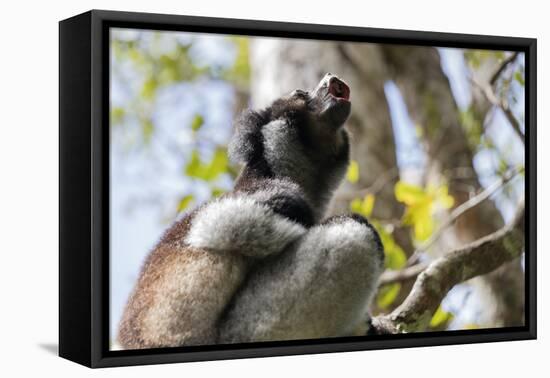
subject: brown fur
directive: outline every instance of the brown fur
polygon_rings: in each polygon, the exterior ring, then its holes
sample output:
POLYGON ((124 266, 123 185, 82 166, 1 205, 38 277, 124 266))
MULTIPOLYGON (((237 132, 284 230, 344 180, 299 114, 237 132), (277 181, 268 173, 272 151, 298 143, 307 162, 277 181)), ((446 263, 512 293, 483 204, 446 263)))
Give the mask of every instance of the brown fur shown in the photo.
POLYGON ((173 225, 166 233, 162 240, 148 257, 144 265, 139 279, 126 307, 119 328, 118 340, 125 349, 133 349, 178 346, 188 344, 215 343, 216 337, 214 325, 220 315, 216 309, 225 308, 227 300, 240 284, 247 265, 243 256, 236 254, 217 254, 186 246, 181 243, 189 229, 194 212, 173 225), (204 324, 203 329, 185 327, 184 324, 204 324), (214 299, 212 293, 217 293, 214 299))

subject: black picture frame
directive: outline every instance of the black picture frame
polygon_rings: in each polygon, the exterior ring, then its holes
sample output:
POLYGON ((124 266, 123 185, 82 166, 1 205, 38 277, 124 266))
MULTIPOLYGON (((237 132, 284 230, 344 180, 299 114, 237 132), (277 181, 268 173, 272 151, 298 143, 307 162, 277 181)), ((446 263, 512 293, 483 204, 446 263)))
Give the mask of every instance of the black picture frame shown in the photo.
POLYGON ((102 367, 287 355, 488 342, 532 339, 536 338, 536 54, 536 39, 479 35, 426 32, 214 18, 93 10, 59 22, 59 90, 60 155, 59 296, 59 356, 90 367, 102 367), (422 45, 516 51, 525 52, 526 112, 526 249, 525 263, 526 279, 525 326, 521 327, 373 336, 244 344, 198 346, 137 350, 109 351, 108 343, 109 303, 109 134, 109 27, 119 27, 310 39, 358 41, 410 45, 422 45))

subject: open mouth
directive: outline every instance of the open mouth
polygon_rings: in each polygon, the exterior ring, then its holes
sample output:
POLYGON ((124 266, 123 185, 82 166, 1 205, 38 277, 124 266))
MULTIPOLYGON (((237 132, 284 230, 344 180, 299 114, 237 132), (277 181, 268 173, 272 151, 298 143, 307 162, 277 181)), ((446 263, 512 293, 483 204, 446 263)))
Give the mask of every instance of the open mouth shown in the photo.
POLYGON ((348 85, 334 76, 330 79, 328 91, 330 95, 331 95, 337 99, 342 100, 349 101, 350 97, 350 89, 348 85))
POLYGON ((331 73, 327 73, 321 80, 315 89, 311 92, 311 98, 319 117, 323 124, 327 124, 337 130, 341 126, 342 126, 349 116, 351 111, 350 88, 346 83, 331 73))

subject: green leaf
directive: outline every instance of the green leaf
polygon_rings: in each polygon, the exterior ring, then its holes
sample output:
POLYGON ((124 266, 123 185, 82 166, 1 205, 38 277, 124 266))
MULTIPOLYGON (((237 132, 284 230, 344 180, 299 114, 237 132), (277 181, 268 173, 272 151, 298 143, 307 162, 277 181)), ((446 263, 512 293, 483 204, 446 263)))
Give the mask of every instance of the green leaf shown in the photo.
POLYGON ((232 67, 223 73, 222 77, 231 82, 235 83, 240 86, 247 87, 249 86, 251 73, 249 59, 249 37, 234 36, 229 38, 235 45, 237 50, 237 54, 232 67))
POLYGON ((359 177, 359 166, 357 161, 353 160, 352 160, 348 168, 347 172, 346 177, 348 181, 354 184, 358 181, 359 177))
POLYGON ((525 86, 525 81, 523 76, 521 72, 520 71, 516 71, 514 75, 514 79, 523 87, 525 86))
POLYGON ((201 161, 198 150, 194 150, 192 153, 191 158, 186 167, 185 174, 191 177, 201 179, 207 181, 212 181, 224 173, 228 171, 228 167, 229 161, 226 150, 222 148, 217 148, 210 163, 206 164, 201 161))
POLYGON ((385 268, 393 270, 397 270, 405 266, 407 261, 406 255, 401 247, 394 243, 390 248, 385 249, 385 268))
POLYGON ((432 328, 436 328, 448 323, 449 322, 453 319, 453 314, 448 312, 444 311, 441 306, 439 306, 433 316, 430 322, 430 327, 432 328))
POLYGON ((185 60, 178 56, 178 54, 173 54, 174 56, 164 54, 160 56, 158 61, 161 67, 160 73, 158 76, 160 82, 165 85, 180 81, 182 80, 182 75, 180 67, 180 64, 183 64, 185 60))
POLYGON ((154 131, 154 127, 153 123, 150 119, 146 119, 142 121, 142 129, 143 137, 145 144, 149 144, 151 140, 154 131))
POLYGON ((385 259, 385 268, 390 269, 397 270, 403 268, 406 264, 407 260, 407 256, 403 250, 395 241, 393 237, 390 233, 384 231, 378 234, 381 236, 381 240, 384 247, 385 259))
POLYGON ((128 48, 128 54, 129 58, 133 61, 134 64, 138 66, 144 64, 145 60, 145 58, 141 52, 135 45, 129 43, 128 48))
POLYGON ((500 51, 480 50, 476 49, 470 49, 464 51, 464 56, 469 64, 474 68, 478 68, 488 59, 494 59, 498 61, 502 61, 505 57, 504 52, 500 51))
POLYGON ((229 161, 226 149, 221 148, 217 148, 211 161, 207 169, 207 173, 206 178, 208 180, 212 180, 216 178, 221 174, 227 171, 228 163, 229 161))
POLYGON ((185 174, 188 176, 196 178, 202 178, 202 164, 200 160, 199 151, 195 150, 191 152, 191 157, 185 169, 185 174))
POLYGON ((468 143, 472 149, 479 149, 483 137, 484 129, 482 122, 479 120, 479 116, 475 110, 473 106, 469 106, 466 110, 462 110, 459 114, 461 123, 468 139, 468 143))
POLYGON ((144 83, 141 90, 141 96, 145 99, 150 100, 154 97, 158 84, 154 77, 149 77, 144 83))
POLYGON ((380 309, 385 309, 389 307, 393 303, 397 297, 400 291, 401 287, 401 283, 395 283, 387 285, 381 287, 377 295, 377 304, 380 309))
POLYGON ((386 230, 378 221, 372 220, 371 222, 372 224, 378 232, 382 243, 385 255, 385 268, 395 270, 400 269, 405 266, 407 261, 407 257, 405 253, 401 247, 397 244, 393 237, 391 233, 386 230))
POLYGON ((121 107, 113 107, 111 110, 110 115, 110 119, 111 125, 118 124, 122 122, 125 116, 125 109, 121 107))
POLYGON ((220 196, 225 193, 225 190, 220 188, 212 188, 211 191, 211 197, 215 198, 220 196))
POLYGON ((178 204, 177 211, 180 212, 184 211, 190 204, 190 203, 194 201, 194 196, 192 195, 187 195, 180 199, 180 200, 178 204))
POLYGON ((201 128, 204 123, 204 119, 201 114, 197 114, 193 119, 191 124, 191 128, 193 132, 195 132, 199 130, 201 128))

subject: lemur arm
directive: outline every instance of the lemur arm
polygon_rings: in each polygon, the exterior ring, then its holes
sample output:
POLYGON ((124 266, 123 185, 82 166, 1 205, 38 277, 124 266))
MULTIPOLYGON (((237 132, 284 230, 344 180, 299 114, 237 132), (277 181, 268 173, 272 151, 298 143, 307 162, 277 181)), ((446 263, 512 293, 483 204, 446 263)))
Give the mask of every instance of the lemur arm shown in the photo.
POLYGON ((311 209, 303 197, 294 195, 283 194, 279 194, 271 197, 263 203, 272 209, 275 213, 287 218, 306 227, 311 227, 314 223, 314 218, 311 209))
POLYGON ((293 220, 292 216, 296 213, 289 204, 289 200, 277 197, 263 198, 254 198, 254 196, 227 196, 212 202, 196 215, 184 241, 190 246, 220 253, 238 253, 248 256, 260 258, 279 253, 305 233, 306 229, 303 225, 293 220))

